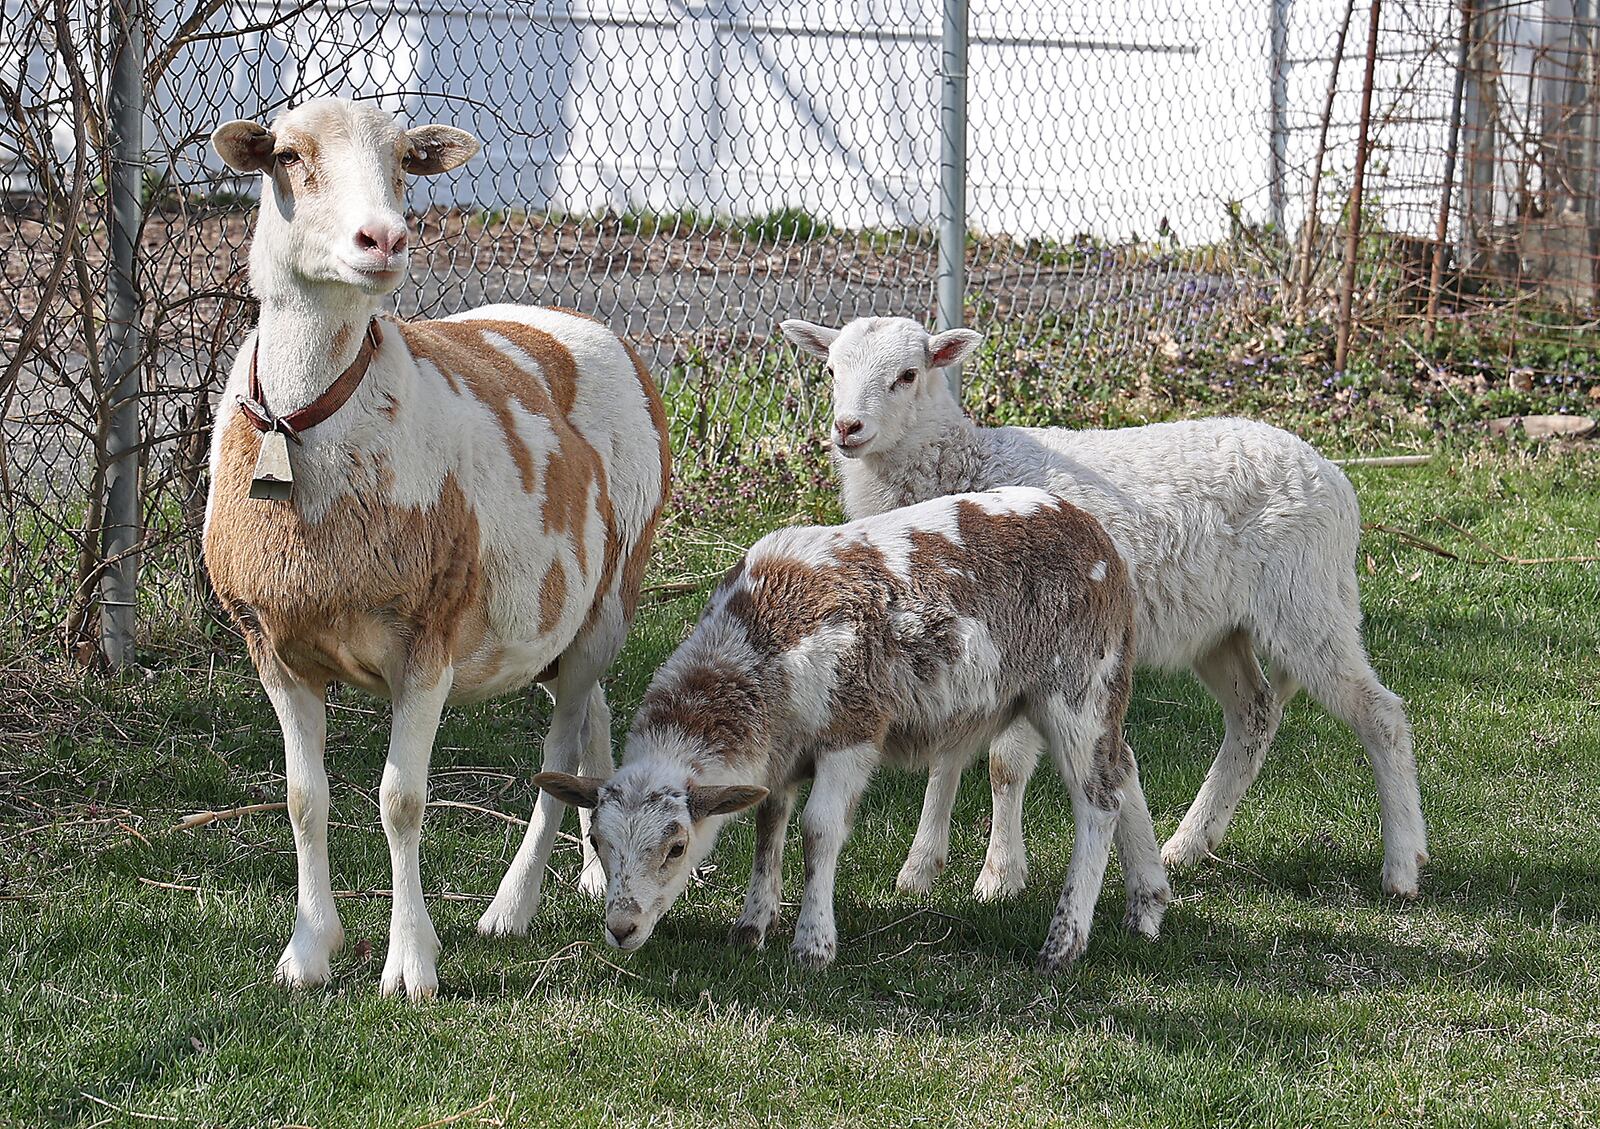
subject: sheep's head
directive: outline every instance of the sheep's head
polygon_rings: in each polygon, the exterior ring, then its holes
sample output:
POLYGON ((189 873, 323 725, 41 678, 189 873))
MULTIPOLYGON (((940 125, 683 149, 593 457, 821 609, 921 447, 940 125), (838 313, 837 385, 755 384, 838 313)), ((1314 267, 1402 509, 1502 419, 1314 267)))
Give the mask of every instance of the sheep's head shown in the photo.
POLYGON ((891 447, 913 429, 917 419, 934 411, 948 411, 956 407, 948 386, 937 370, 960 362, 981 342, 981 335, 969 329, 954 329, 931 335, 917 323, 905 318, 866 317, 857 319, 838 330, 799 320, 784 321, 780 329, 791 342, 804 351, 826 359, 832 383, 834 417, 831 438, 835 450, 844 458, 854 458, 891 447))
POLYGON ((462 130, 435 124, 403 130, 391 115, 373 106, 340 99, 317 99, 284 112, 269 129, 252 121, 231 121, 215 129, 211 143, 225 162, 236 171, 262 173, 261 209, 252 254, 252 272, 286 272, 304 282, 349 284, 375 296, 393 292, 404 278, 409 234, 403 213, 407 175, 435 175, 460 166, 479 150, 478 140, 462 130))
POLYGON ((608 943, 627 952, 640 948, 652 933, 655 926, 684 890, 694 869, 712 848, 722 818, 759 803, 768 793, 764 787, 745 785, 700 785, 684 779, 670 780, 649 763, 624 765, 610 780, 551 772, 539 773, 534 783, 566 803, 594 809, 590 836, 607 873, 605 936, 608 943))

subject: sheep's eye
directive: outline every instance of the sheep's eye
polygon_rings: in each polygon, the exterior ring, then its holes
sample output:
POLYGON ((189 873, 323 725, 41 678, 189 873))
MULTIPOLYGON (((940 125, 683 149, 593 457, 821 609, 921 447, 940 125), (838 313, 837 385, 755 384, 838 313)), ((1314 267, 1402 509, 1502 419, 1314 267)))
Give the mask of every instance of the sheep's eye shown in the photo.
POLYGON ((685 850, 685 845, 680 842, 674 844, 667 853, 667 859, 670 860, 676 859, 682 856, 685 850))
POLYGON ((826 371, 830 378, 835 377, 835 372, 834 368, 830 363, 826 367, 826 371))
POLYGON ((283 149, 274 154, 274 159, 280 167, 289 167, 299 162, 301 160, 299 153, 291 149, 283 149))
POLYGON ((897 384, 902 385, 908 385, 914 382, 917 376, 917 369, 907 369, 902 372, 897 379, 897 384))

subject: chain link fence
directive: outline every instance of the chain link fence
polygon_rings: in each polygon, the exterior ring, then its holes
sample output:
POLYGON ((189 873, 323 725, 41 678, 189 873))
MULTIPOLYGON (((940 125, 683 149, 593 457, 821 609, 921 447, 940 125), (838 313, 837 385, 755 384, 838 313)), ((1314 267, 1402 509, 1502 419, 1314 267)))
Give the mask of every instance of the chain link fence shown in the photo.
POLYGON ((413 185, 413 276, 395 301, 400 317, 437 316, 494 300, 560 304, 594 313, 641 346, 668 395, 679 462, 689 474, 778 450, 818 458, 828 390, 777 338, 775 323, 792 315, 833 323, 868 313, 965 322, 990 333, 990 346, 965 375, 964 394, 980 418, 1079 419, 1086 382, 1119 372, 1150 381, 1148 363, 1266 318, 1434 335, 1493 316, 1514 338, 1585 344, 1594 303, 1597 149, 1595 14, 1590 4, 1389 0, 1379 11, 1343 0, 973 0, 706 0, 447 0, 435 5, 258 0, 5 0, 0 35, 0 231, 7 279, 0 291, 0 501, 7 600, 0 610, 0 647, 8 655, 66 648, 87 663, 98 656, 106 577, 139 560, 139 629, 148 643, 192 632, 205 598, 196 545, 212 406, 235 348, 255 316, 245 277, 253 184, 230 175, 208 149, 210 129, 234 116, 262 119, 316 95, 370 98, 413 123, 436 120, 473 130, 485 148, 463 171, 413 185), (130 387, 118 382, 108 190, 119 168, 114 76, 132 28, 142 32, 137 253, 137 441, 124 453, 116 421, 130 387), (105 499, 120 471, 137 464, 136 534, 119 542, 105 499), (964 87, 965 156, 953 164, 940 106, 964 87), (952 264, 962 309, 938 303, 941 233, 952 264), (964 14, 965 55, 950 53, 945 27, 964 14))

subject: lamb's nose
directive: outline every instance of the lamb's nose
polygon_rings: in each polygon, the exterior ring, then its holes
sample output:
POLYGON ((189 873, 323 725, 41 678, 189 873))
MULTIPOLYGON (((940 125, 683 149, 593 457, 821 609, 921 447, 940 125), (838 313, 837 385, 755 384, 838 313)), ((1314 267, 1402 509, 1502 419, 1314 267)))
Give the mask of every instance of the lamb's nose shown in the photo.
POLYGON ((614 924, 608 923, 608 929, 617 944, 622 944, 637 931, 637 923, 633 922, 622 924, 614 924))
POLYGON ((405 250, 408 239, 408 230, 404 224, 373 223, 362 226, 355 235, 355 243, 358 250, 369 253, 376 252, 389 259, 405 250))
POLYGON ((839 439, 846 440, 860 433, 864 426, 863 420, 853 417, 841 417, 835 421, 835 429, 839 439))

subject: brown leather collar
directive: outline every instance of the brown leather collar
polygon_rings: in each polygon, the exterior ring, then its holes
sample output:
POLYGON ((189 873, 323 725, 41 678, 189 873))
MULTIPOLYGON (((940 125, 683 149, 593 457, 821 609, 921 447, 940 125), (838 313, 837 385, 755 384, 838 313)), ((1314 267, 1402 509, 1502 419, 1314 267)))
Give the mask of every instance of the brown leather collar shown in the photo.
POLYGON ((240 411, 256 429, 264 433, 276 430, 282 431, 297 443, 303 442, 299 433, 325 421, 348 402, 368 370, 371 360, 382 340, 377 318, 370 321, 356 357, 332 384, 309 404, 284 416, 275 416, 265 403, 257 372, 259 338, 252 352, 247 395, 239 397, 240 411))

